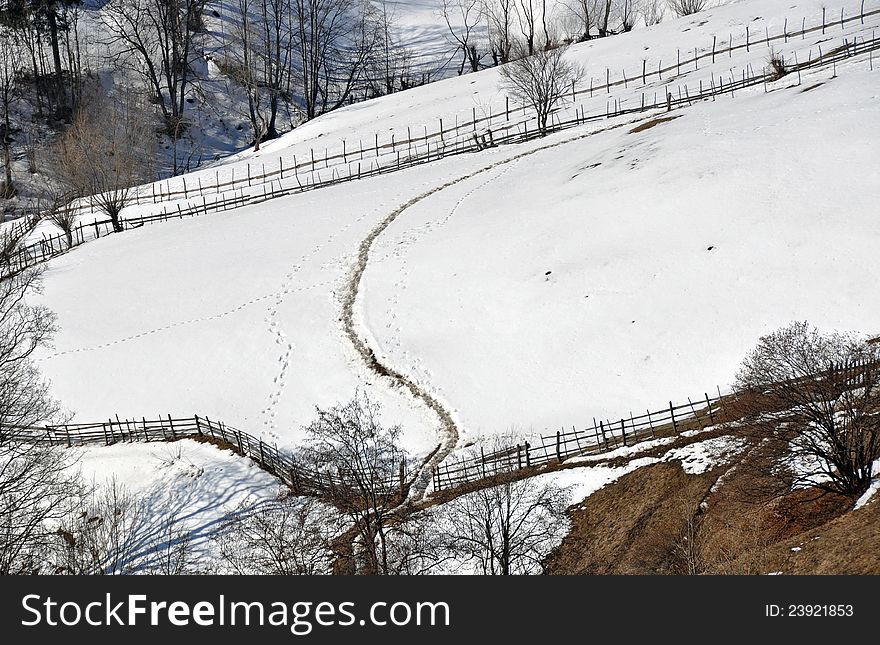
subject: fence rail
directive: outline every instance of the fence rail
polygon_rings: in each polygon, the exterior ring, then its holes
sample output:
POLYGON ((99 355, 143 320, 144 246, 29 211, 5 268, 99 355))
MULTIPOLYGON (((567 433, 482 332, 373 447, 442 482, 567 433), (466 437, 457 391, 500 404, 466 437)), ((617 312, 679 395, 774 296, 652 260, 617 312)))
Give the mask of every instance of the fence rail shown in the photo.
POLYGON ((676 406, 670 401, 668 406, 656 411, 646 410, 645 414, 635 416, 631 413, 626 417, 614 420, 593 420, 593 424, 582 429, 574 428, 570 431, 560 430, 553 434, 537 436, 535 444, 528 441, 487 453, 480 447, 480 453, 463 459, 441 463, 434 470, 432 478, 435 491, 453 488, 475 481, 550 463, 560 463, 571 457, 604 454, 625 446, 631 446, 656 438, 658 431, 664 430, 678 433, 684 423, 695 420, 703 427, 714 424, 722 399, 721 395, 714 397, 705 394, 697 400, 676 406))
MULTIPOLYGON (((146 201, 158 203, 178 197, 202 200, 186 204, 164 205, 161 212, 120 219, 122 229, 138 228, 143 225, 223 211, 297 193, 397 171, 457 154, 469 153, 504 144, 525 142, 543 135, 535 126, 529 129, 530 118, 511 120, 510 114, 526 113, 527 107, 507 111, 502 121, 482 134, 475 127, 486 119, 478 119, 444 130, 441 119, 439 132, 418 137, 383 145, 376 141, 375 158, 363 162, 364 149, 333 156, 324 155, 324 168, 314 156, 307 162, 285 167, 283 159, 279 158, 279 169, 252 176, 249 167, 246 177, 230 182, 217 182, 210 190, 200 182, 189 190, 183 177, 184 191, 161 191, 146 201), (384 159, 378 152, 390 147, 393 154, 384 159), (329 165, 329 161, 341 158, 345 163, 338 166, 329 165), (440 137, 432 151, 430 137, 440 137), (321 178, 321 170, 331 175, 321 178), (457 133, 447 141, 446 134, 457 133), (220 189, 228 186, 230 195, 220 189), (310 170, 301 176, 299 169, 310 170)), ((652 95, 642 92, 634 105, 627 106, 624 99, 608 100, 604 111, 587 114, 583 106, 564 107, 554 110, 547 130, 552 132, 620 116, 662 110, 667 111, 704 100, 713 100, 728 93, 733 97, 737 91, 778 80, 772 71, 756 73, 750 68, 738 77, 711 74, 710 78, 691 85, 666 85, 652 95)), ((77 224, 68 235, 57 233, 0 254, 0 279, 57 256, 83 243, 114 232, 110 219, 77 224)), ((806 60, 786 63, 791 74, 818 67, 833 65, 846 59, 880 49, 880 43, 873 33, 871 39, 844 39, 842 45, 825 52, 820 48, 806 60)), ((823 25, 824 29, 880 13, 878 9, 823 25)), ((781 35, 786 39, 819 30, 820 26, 781 35)), ((624 80, 592 88, 591 93, 628 82, 624 73, 624 80)), ((764 42, 781 37, 767 35, 764 42)), ((697 53, 692 63, 705 56, 697 53)), ((669 69, 657 71, 660 78, 669 69)))
MULTIPOLYGON (((540 446, 526 441, 486 453, 482 447, 478 454, 441 463, 433 468, 432 479, 434 491, 447 490, 545 464, 561 463, 568 458, 607 454, 619 448, 631 446, 656 438, 658 433, 675 435, 694 422, 702 429, 715 425, 723 418, 725 398, 738 398, 738 392, 724 397, 717 387, 718 396, 711 397, 705 392, 702 397, 675 406, 671 401, 664 408, 637 416, 630 414, 617 420, 593 421, 592 426, 539 436, 540 446)), ((318 470, 300 462, 294 456, 247 433, 204 416, 177 418, 167 415, 152 419, 128 419, 110 418, 106 421, 27 427, 0 425, 0 442, 25 442, 67 447, 137 442, 174 441, 185 438, 208 439, 235 450, 281 480, 298 494, 319 496, 351 485, 352 481, 372 476, 357 472, 318 470)), ((873 370, 880 369, 880 362, 872 357, 848 363, 832 364, 820 373, 804 376, 801 380, 820 384, 830 379, 839 387, 850 389, 864 386, 873 370)), ((401 454, 399 466, 390 478, 379 483, 388 496, 403 495, 417 472, 409 469, 406 456, 401 454)), ((762 393, 773 395, 772 387, 762 393)))
MULTIPOLYGON (((297 494, 319 496, 331 491, 351 486, 350 482, 359 479, 358 474, 337 470, 333 472, 320 471, 301 463, 292 455, 245 432, 204 416, 177 418, 168 415, 154 419, 109 419, 103 422, 67 424, 32 427, 0 426, 0 441, 38 443, 66 447, 93 445, 110 445, 126 442, 174 441, 185 438, 211 439, 235 450, 241 455, 249 458, 265 471, 277 477, 297 494)), ((406 458, 402 454, 399 464, 390 480, 380 482, 380 486, 390 497, 403 494, 413 474, 408 471, 406 458)))
MULTIPOLYGON (((606 454, 622 447, 632 446, 656 438, 658 432, 679 434, 685 424, 692 426, 695 421, 701 429, 715 425, 723 413, 724 398, 719 389, 718 396, 710 397, 707 393, 684 404, 674 405, 672 401, 665 407, 656 411, 647 410, 644 415, 623 417, 618 420, 593 421, 593 425, 581 429, 561 430, 553 434, 539 436, 540 446, 527 441, 486 453, 481 446, 479 453, 453 461, 448 460, 436 466, 432 474, 434 491, 453 489, 471 483, 546 464, 557 464, 574 457, 606 454)), ((802 381, 820 383, 830 379, 846 388, 862 387, 869 371, 879 368, 880 364, 871 358, 847 363, 833 364, 820 373, 803 377, 802 381)), ((775 388, 768 388, 763 394, 772 394, 775 388)))

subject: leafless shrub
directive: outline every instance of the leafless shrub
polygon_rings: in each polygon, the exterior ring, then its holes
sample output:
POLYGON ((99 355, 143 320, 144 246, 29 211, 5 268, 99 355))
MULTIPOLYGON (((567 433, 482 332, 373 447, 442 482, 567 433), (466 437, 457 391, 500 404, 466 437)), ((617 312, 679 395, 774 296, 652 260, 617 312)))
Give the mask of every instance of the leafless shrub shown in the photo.
POLYGON ((873 473, 873 462, 880 457, 880 348, 851 334, 834 333, 824 334, 805 322, 796 322, 761 338, 756 348, 746 357, 736 377, 735 388, 750 395, 739 398, 739 411, 770 444, 779 444, 782 464, 789 473, 795 486, 809 486, 855 498, 862 494, 870 484, 873 473), (782 411, 783 416, 766 413, 768 400, 782 411))
POLYGON ((70 127, 61 138, 57 146, 55 161, 58 176, 67 191, 78 198, 88 198, 111 219, 115 231, 122 231, 120 213, 134 195, 133 186, 151 178, 151 167, 154 138, 146 116, 132 104, 95 99, 86 107, 78 111, 70 127))
POLYGON ((138 533, 145 521, 141 506, 120 484, 113 480, 93 494, 84 498, 72 508, 68 517, 57 530, 59 541, 56 572, 74 575, 108 575, 133 573, 138 552, 138 533))
POLYGON ((769 71, 771 80, 777 80, 785 76, 790 72, 783 58, 780 54, 773 52, 771 55, 768 62, 769 71))
POLYGON ((666 7, 663 0, 642 0, 640 9, 642 17, 646 26, 652 26, 660 23, 664 19, 666 7))
POLYGON ((399 478, 406 455, 399 445, 400 426, 383 427, 378 418, 379 408, 364 395, 358 395, 349 403, 326 410, 317 409, 317 419, 306 428, 307 437, 302 459, 311 467, 322 473, 327 481, 324 493, 327 500, 339 509, 356 533, 359 552, 354 555, 360 560, 364 573, 387 574, 390 570, 385 525, 393 508, 400 501, 399 478))
POLYGON ((680 16, 692 15, 701 12, 706 8, 707 2, 706 0, 668 0, 669 7, 674 12, 676 16, 682 17, 680 16))
POLYGON ((67 516, 56 529, 55 572, 73 575, 117 575, 140 574, 180 575, 199 571, 190 536, 178 515, 173 499, 153 499, 151 495, 136 497, 114 478, 87 495, 82 495, 75 499, 67 516))
POLYGON ((673 561, 678 573, 684 575, 697 575, 703 573, 706 567, 703 551, 698 535, 700 523, 700 503, 683 496, 676 500, 675 506, 681 518, 681 529, 672 549, 673 561))
POLYGON ((440 506, 435 513, 436 520, 446 537, 446 547, 458 560, 477 573, 488 575, 534 574, 542 571, 542 559, 561 541, 569 528, 566 517, 567 495, 564 490, 553 484, 542 482, 536 478, 526 478, 516 481, 508 481, 458 497, 440 506))
POLYGON ((259 505, 248 504, 240 507, 231 515, 217 539, 217 550, 225 568, 232 573, 248 575, 260 574, 273 575, 316 575, 329 573, 332 553, 330 547, 332 540, 343 528, 339 514, 331 507, 313 498, 301 497, 290 497, 259 505))
POLYGON ((69 197, 61 194, 49 195, 45 203, 45 208, 41 208, 44 214, 44 218, 56 226, 64 235, 68 249, 74 245, 73 234, 78 222, 79 217, 77 209, 72 205, 69 197))
POLYGON ((516 58, 500 68, 504 85, 512 97, 533 107, 536 111, 539 130, 543 136, 547 134, 549 117, 553 109, 571 90, 572 86, 583 78, 584 72, 580 66, 565 58, 566 45, 547 50, 540 50, 529 56, 519 43, 514 49, 516 58))

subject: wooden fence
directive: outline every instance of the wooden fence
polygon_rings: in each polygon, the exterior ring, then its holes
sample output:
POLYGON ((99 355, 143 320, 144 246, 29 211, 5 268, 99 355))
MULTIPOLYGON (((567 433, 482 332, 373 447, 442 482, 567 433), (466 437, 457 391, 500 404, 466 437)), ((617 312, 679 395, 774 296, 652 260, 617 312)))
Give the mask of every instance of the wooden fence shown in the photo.
MULTIPOLYGON (((231 178, 221 181, 219 171, 215 171, 213 183, 198 176, 188 184, 183 177, 179 187, 173 188, 170 181, 155 183, 140 189, 134 203, 158 203, 174 199, 238 189, 284 179, 286 175, 308 174, 337 165, 398 155, 442 155, 444 150, 466 144, 473 134, 487 130, 508 129, 519 117, 529 117, 518 122, 521 127, 535 119, 531 114, 532 108, 523 104, 511 106, 510 97, 505 97, 503 109, 500 105, 495 110, 489 105, 488 113, 480 116, 474 106, 470 120, 459 121, 456 117, 451 123, 438 116, 435 128, 407 126, 405 134, 392 132, 388 141, 381 141, 378 132, 364 145, 362 138, 355 146, 344 141, 332 150, 328 146, 321 150, 311 149, 305 159, 294 155, 286 160, 279 155, 276 169, 267 169, 265 162, 244 165, 236 178, 234 167, 231 178)), ((857 21, 864 26, 865 19, 880 15, 880 8, 865 12, 863 6, 857 14, 845 16, 842 8, 837 19, 831 19, 831 13, 824 8, 822 22, 807 27, 805 17, 799 22, 800 29, 790 30, 787 18, 780 33, 771 34, 766 26, 763 33, 752 34, 747 23, 742 43, 735 44, 731 32, 725 45, 719 47, 717 36, 709 46, 686 51, 683 59, 679 48, 675 62, 664 66, 662 60, 648 67, 647 59, 640 60, 637 71, 629 75, 624 67, 615 81, 610 79, 618 73, 606 67, 605 83, 594 83, 592 78, 579 87, 575 86, 566 97, 573 106, 582 97, 592 97, 598 94, 610 94, 613 88, 669 82, 683 72, 699 70, 700 61, 709 60, 714 64, 719 57, 731 56, 740 49, 749 52, 755 47, 804 38, 811 33, 825 34, 857 21)))
POLYGON ((655 411, 646 410, 646 414, 611 420, 593 421, 593 425, 578 429, 573 427, 571 431, 560 430, 554 434, 538 436, 539 445, 527 441, 487 453, 482 447, 478 454, 452 461, 447 460, 436 467, 432 475, 434 490, 450 489, 472 482, 523 469, 550 463, 560 463, 571 457, 603 454, 625 446, 631 446, 655 438, 659 429, 678 433, 685 422, 696 421, 702 428, 714 424, 721 400, 720 396, 710 397, 706 394, 698 400, 675 406, 670 400, 668 407, 655 411))
MULTIPOLYGON (((432 474, 434 491, 446 490, 535 466, 561 463, 570 457, 599 455, 656 438, 658 430, 664 435, 680 433, 685 424, 691 427, 695 424, 702 429, 715 425, 723 412, 724 398, 717 387, 718 396, 710 397, 707 393, 685 404, 675 405, 670 401, 667 407, 653 412, 648 409, 644 415, 626 417, 615 420, 593 421, 593 425, 580 429, 574 428, 569 432, 561 430, 553 434, 539 436, 540 445, 524 442, 487 453, 481 446, 479 453, 455 460, 448 460, 436 466, 432 474)), ((816 383, 821 387, 830 380, 834 383, 833 388, 853 389, 863 386, 867 375, 880 367, 880 362, 867 358, 859 361, 832 364, 820 373, 804 376, 803 381, 816 383)), ((760 394, 772 395, 776 388, 770 387, 760 394)), ((729 396, 734 400, 739 395, 735 393, 729 396)))
MULTIPOLYGON (((245 177, 227 182, 218 181, 212 186, 203 186, 201 180, 190 189, 183 178, 183 191, 156 191, 156 184, 151 185, 152 195, 136 197, 135 202, 158 203, 179 197, 194 201, 185 205, 163 205, 162 212, 121 219, 123 229, 138 228, 142 225, 222 211, 306 191, 401 170, 453 155, 479 151, 489 147, 511 143, 522 143, 544 135, 534 126, 528 128, 532 118, 511 121, 510 114, 527 112, 526 107, 506 111, 503 121, 481 133, 477 133, 477 124, 492 123, 492 115, 444 129, 442 119, 437 132, 401 141, 375 145, 372 149, 346 152, 344 144, 342 154, 315 159, 314 150, 309 161, 286 166, 279 157, 279 168, 252 175, 249 166, 245 177), (364 154, 371 151, 376 157, 364 160, 364 154), (336 167, 328 162, 341 159, 343 163, 336 167), (392 151, 392 155, 383 159, 381 151, 392 151), (432 150, 431 139, 439 139, 432 150)), ((732 97, 738 91, 777 80, 773 71, 756 73, 750 67, 737 76, 731 72, 728 78, 712 73, 709 79, 692 84, 667 85, 650 95, 645 92, 627 106, 625 99, 606 100, 605 111, 588 114, 583 106, 561 107, 554 110, 547 130, 553 132, 618 116, 660 110, 670 110, 705 100, 713 100, 729 93, 732 97)), ((0 256, 0 279, 61 254, 80 244, 113 233, 112 221, 106 219, 78 224, 71 232, 70 240, 62 233, 48 235, 0 256)), ((785 61, 790 73, 799 75, 803 70, 835 64, 848 58, 867 53, 873 68, 873 52, 880 49, 880 42, 873 33, 870 40, 844 39, 840 46, 823 52, 821 46, 804 61, 785 61)), ((727 52, 782 38, 788 39, 857 20, 880 13, 880 9, 798 31, 766 36, 759 41, 733 46, 729 42, 727 52)), ((622 80, 590 88, 590 95, 629 82, 624 72, 622 80)), ((681 65, 697 64, 700 59, 718 54, 714 47, 711 53, 696 54, 681 65)), ((659 77, 675 68, 666 67, 653 72, 659 77)), ((585 91, 573 89, 572 99, 585 91)))
MULTIPOLYGON (((472 136, 487 131, 502 131, 517 128, 525 131, 535 119, 528 105, 512 105, 507 96, 503 108, 488 106, 488 113, 479 116, 474 106, 470 120, 436 118, 437 127, 430 129, 426 124, 406 127, 406 133, 392 131, 389 141, 381 141, 377 132, 368 140, 359 139, 356 146, 344 140, 334 148, 310 149, 308 155, 279 156, 276 168, 263 162, 245 163, 244 168, 232 166, 231 177, 221 179, 220 170, 215 170, 213 178, 206 171, 197 171, 187 180, 185 175, 180 177, 176 187, 168 180, 148 184, 137 189, 133 199, 134 204, 158 204, 168 201, 241 190, 294 177, 301 182, 315 184, 314 174, 320 171, 330 172, 333 166, 348 166, 355 163, 388 167, 400 162, 401 157, 416 156, 430 160, 468 150, 472 136)), ((614 88, 670 82, 681 73, 700 69, 700 61, 709 60, 714 64, 717 59, 741 50, 749 52, 756 47, 803 38, 812 33, 832 33, 836 28, 845 29, 848 24, 858 22, 864 26, 865 19, 880 15, 880 9, 865 11, 863 5, 858 13, 845 17, 843 9, 832 17, 832 12, 824 9, 821 23, 807 26, 805 17, 798 23, 792 20, 792 31, 786 18, 781 32, 771 34, 767 26, 762 33, 753 34, 746 23, 742 42, 735 44, 733 34, 729 33, 726 45, 714 36, 711 45, 684 51, 678 48, 675 62, 664 65, 661 59, 649 66, 646 58, 639 61, 637 70, 628 74, 625 67, 618 72, 606 67, 604 82, 595 83, 593 78, 579 86, 573 86, 566 98, 573 107, 582 98, 611 93, 614 88)), ((87 198, 78 202, 76 207, 81 211, 94 213, 94 201, 87 198)))
MULTIPOLYGON (((350 486, 350 482, 367 480, 370 476, 341 471, 323 472, 298 462, 294 456, 247 433, 204 416, 177 418, 168 415, 154 419, 109 419, 104 422, 52 425, 41 427, 28 427, 0 426, 0 439, 4 442, 18 442, 39 443, 67 447, 90 445, 111 445, 123 442, 141 442, 174 441, 185 438, 209 439, 232 449, 255 462, 262 469, 278 478, 297 494, 318 496, 350 486)), ((406 457, 401 455, 398 467, 390 480, 380 482, 380 486, 391 496, 404 495, 414 473, 409 472, 406 457)))

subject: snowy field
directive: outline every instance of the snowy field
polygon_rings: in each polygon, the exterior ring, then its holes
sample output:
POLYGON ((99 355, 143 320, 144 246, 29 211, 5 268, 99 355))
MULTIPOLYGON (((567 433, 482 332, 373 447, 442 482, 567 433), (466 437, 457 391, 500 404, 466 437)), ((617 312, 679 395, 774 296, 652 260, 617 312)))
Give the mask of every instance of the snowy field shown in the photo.
POLYGON ((174 519, 176 531, 189 533, 193 548, 200 557, 212 553, 207 543, 220 527, 227 514, 242 506, 256 505, 276 499, 283 491, 276 478, 263 471, 252 461, 208 444, 187 440, 181 440, 173 443, 127 444, 69 449, 68 455, 74 462, 73 468, 79 469, 85 482, 105 490, 114 482, 142 504, 145 517, 149 522, 160 522, 165 518, 174 519))
MULTIPOLYGON (((81 420, 162 414, 210 416, 284 446, 298 442, 317 405, 334 405, 364 389, 384 406, 386 422, 403 424, 406 447, 421 453, 437 445, 437 421, 420 401, 369 372, 342 332, 341 304, 361 241, 391 212, 418 195, 526 152, 535 153, 491 168, 429 196, 404 212, 375 240, 356 304, 356 329, 380 360, 412 379, 450 410, 465 439, 515 430, 541 432, 659 407, 728 384, 739 361, 760 335, 793 319, 808 319, 821 327, 878 332, 876 203, 880 193, 880 176, 872 172, 880 144, 880 71, 859 58, 837 68, 805 74, 800 88, 788 77, 765 93, 762 87, 673 112, 675 119, 635 134, 629 124, 587 136, 589 129, 574 129, 537 142, 453 158, 394 174, 293 196, 221 214, 151 226, 92 242, 50 263, 43 300, 60 317, 56 348, 37 357, 57 396, 81 420)), ((348 108, 315 121, 272 145, 298 145, 319 131, 335 138, 445 110, 469 110, 475 99, 461 88, 471 83, 497 92, 497 74, 486 72, 348 108)), ((674 50, 686 22, 671 21, 657 27, 656 44, 648 31, 582 46, 599 69, 622 58, 640 62, 643 46, 674 50)), ((820 3, 768 1, 719 8, 715 21, 692 29, 701 43, 752 13, 774 19, 816 11, 820 3)))

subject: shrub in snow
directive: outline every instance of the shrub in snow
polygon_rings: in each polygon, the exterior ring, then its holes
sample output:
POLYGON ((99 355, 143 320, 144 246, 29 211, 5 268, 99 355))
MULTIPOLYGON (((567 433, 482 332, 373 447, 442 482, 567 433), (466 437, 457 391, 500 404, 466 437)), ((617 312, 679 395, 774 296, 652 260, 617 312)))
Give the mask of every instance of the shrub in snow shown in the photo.
POLYGON ((679 17, 698 13, 706 8, 707 4, 706 0, 669 0, 669 8, 679 17))
POLYGON ((400 426, 384 427, 379 420, 379 406, 364 395, 357 395, 351 402, 325 410, 318 409, 316 419, 306 429, 306 447, 299 456, 304 466, 320 473, 324 498, 338 509, 354 528, 358 550, 355 557, 364 573, 388 573, 390 569, 385 523, 392 511, 401 500, 401 476, 405 468, 406 454, 399 445, 400 426))
POLYGON ((783 464, 788 468, 794 485, 813 486, 857 499, 870 485, 875 461, 880 455, 880 348, 853 335, 838 333, 823 334, 806 322, 796 322, 761 338, 756 348, 746 357, 736 377, 735 387, 744 394, 737 399, 741 414, 752 419, 762 437, 770 442, 778 442, 783 464), (769 405, 783 410, 787 423, 773 415, 762 414, 769 405))

